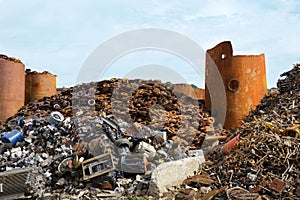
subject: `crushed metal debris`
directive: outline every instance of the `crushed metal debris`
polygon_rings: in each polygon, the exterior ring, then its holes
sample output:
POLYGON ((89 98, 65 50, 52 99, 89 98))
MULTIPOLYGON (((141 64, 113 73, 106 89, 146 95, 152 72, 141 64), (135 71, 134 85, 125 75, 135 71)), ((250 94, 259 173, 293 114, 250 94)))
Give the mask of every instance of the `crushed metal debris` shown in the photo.
POLYGON ((1 156, 0 171, 4 172, 22 168, 36 167, 40 168, 39 185, 27 185, 31 189, 25 194, 35 199, 54 198, 58 196, 63 199, 76 198, 83 199, 108 197, 112 198, 146 196, 152 171, 161 163, 193 156, 203 156, 199 149, 203 146, 210 146, 204 143, 205 135, 215 136, 221 134, 226 137, 224 130, 213 125, 214 121, 209 115, 208 111, 204 109, 203 103, 181 94, 174 95, 171 91, 172 87, 170 83, 164 84, 159 81, 129 80, 112 79, 94 83, 84 84, 68 89, 63 89, 59 94, 41 99, 22 107, 15 116, 10 117, 1 128, 1 156), (131 96, 132 88, 136 89, 131 96), (112 96, 115 91, 117 96, 112 96), (180 125, 186 123, 185 127, 180 125))
POLYGON ((6 123, 1 125, 0 170, 3 174, 20 169, 35 168, 35 175, 27 178, 23 194, 35 199, 100 199, 105 198, 116 199, 141 197, 150 199, 158 198, 149 196, 148 191, 152 173, 160 164, 193 157, 205 157, 205 162, 201 164, 195 174, 183 180, 181 185, 170 185, 160 198, 166 199, 299 199, 300 165, 300 124, 299 120, 300 78, 300 67, 297 63, 291 71, 281 74, 286 77, 278 81, 278 91, 270 93, 263 98, 258 106, 247 116, 239 129, 233 133, 228 132, 217 125, 204 107, 203 102, 197 102, 182 94, 172 94, 172 83, 163 84, 159 81, 127 80, 114 79, 84 84, 68 89, 63 89, 59 94, 33 102, 21 108, 16 115, 9 118, 6 123), (205 141, 205 137, 216 139, 205 141))

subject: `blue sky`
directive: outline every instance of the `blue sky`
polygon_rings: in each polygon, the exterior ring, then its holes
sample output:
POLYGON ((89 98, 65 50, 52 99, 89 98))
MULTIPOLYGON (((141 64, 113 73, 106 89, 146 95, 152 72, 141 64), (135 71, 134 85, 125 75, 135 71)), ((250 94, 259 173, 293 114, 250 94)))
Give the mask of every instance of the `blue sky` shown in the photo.
MULTIPOLYGON (((208 1, 185 1, 175 0, 171 1, 155 0, 150 1, 140 0, 123 1, 119 0, 101 1, 46 1, 38 0, 16 1, 0 0, 0 53, 16 57, 22 60, 27 68, 42 71, 47 70, 57 75, 57 83, 59 87, 73 85, 79 72, 80 68, 90 53, 103 42, 117 34, 134 29, 149 27, 154 27, 175 30, 195 40, 204 50, 208 49, 225 40, 229 40, 233 43, 234 54, 256 54, 265 53, 266 59, 268 88, 275 86, 280 74, 292 68, 292 64, 300 61, 300 1, 295 0, 253 1, 240 0, 208 1)), ((205 80, 195 75, 193 68, 176 56, 161 52, 149 51, 141 51, 123 57, 116 61, 107 71, 106 77, 123 77, 126 73, 131 77, 136 66, 143 66, 154 63, 170 67, 184 78, 188 82, 201 86, 205 80)), ((149 77, 156 74, 149 70, 149 77)))

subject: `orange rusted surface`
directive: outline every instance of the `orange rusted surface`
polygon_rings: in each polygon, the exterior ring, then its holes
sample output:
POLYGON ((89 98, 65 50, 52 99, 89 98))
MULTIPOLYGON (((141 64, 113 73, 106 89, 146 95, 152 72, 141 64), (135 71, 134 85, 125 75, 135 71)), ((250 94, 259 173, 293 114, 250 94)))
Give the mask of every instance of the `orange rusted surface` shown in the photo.
POLYGON ((57 93, 56 88, 56 76, 48 72, 39 73, 37 72, 30 72, 28 69, 26 74, 25 81, 25 104, 27 104, 36 100, 46 97, 54 95, 57 93))
MULTIPOLYGON (((228 40, 219 44, 213 48, 207 51, 206 74, 206 80, 211 80, 215 77, 211 77, 211 64, 216 64, 222 77, 226 92, 227 107, 226 116, 224 127, 236 129, 240 126, 244 117, 249 114, 250 110, 255 108, 263 97, 267 92, 266 75, 265 58, 264 54, 256 55, 242 55, 233 56, 233 52, 231 43, 228 40), (208 58, 209 55, 212 59, 208 58)), ((205 102, 207 107, 210 108, 211 104, 209 92, 206 85, 206 98, 205 102)))
POLYGON ((25 81, 24 64, 20 62, 15 61, 11 59, 0 58, 0 121, 5 121, 9 117, 13 115, 24 105, 25 91, 24 92, 25 85, 25 81))
POLYGON ((187 84, 174 84, 173 92, 177 93, 182 93, 196 100, 204 100, 205 98, 205 90, 200 88, 193 88, 191 85, 187 84))

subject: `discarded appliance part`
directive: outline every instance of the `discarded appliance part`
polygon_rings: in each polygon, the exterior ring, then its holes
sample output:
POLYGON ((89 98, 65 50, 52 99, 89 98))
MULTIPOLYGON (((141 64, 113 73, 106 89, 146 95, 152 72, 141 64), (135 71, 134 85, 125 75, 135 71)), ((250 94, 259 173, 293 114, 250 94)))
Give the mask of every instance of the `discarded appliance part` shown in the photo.
POLYGON ((60 112, 56 111, 55 111, 51 113, 49 118, 48 119, 49 123, 52 124, 57 124, 63 122, 64 118, 64 117, 60 112))
POLYGON ((58 170, 59 172, 63 172, 67 170, 71 170, 73 165, 73 157, 68 157, 63 160, 61 162, 58 166, 58 170))
POLYGON ((10 131, 12 132, 4 133, 4 136, 2 138, 2 142, 7 143, 11 143, 13 147, 15 146, 17 142, 23 139, 23 135, 20 130, 19 130, 13 129, 15 130, 10 131))
POLYGON ((108 153, 106 154, 100 155, 84 161, 82 163, 83 180, 87 180, 104 174, 110 172, 114 170, 115 168, 113 160, 112 154, 108 153))
POLYGON ((114 143, 118 148, 118 152, 120 156, 124 156, 130 152, 129 149, 130 146, 132 145, 130 141, 126 138, 119 138, 121 139, 117 139, 114 143))
POLYGON ((119 130, 119 126, 107 118, 100 116, 100 118, 105 124, 109 125, 112 129, 119 130))
POLYGON ((15 114, 18 110, 20 108, 24 105, 25 97, 25 82, 24 65, 21 61, 15 62, 12 58, 6 57, 8 58, 0 57, 0 121, 4 122, 7 118, 15 114))
POLYGON ((155 148, 151 145, 145 142, 139 142, 137 146, 135 148, 134 152, 139 153, 145 153, 145 155, 146 155, 148 159, 152 159, 155 156, 156 152, 155 148))
POLYGON ((133 154, 128 154, 120 158, 119 161, 118 167, 121 172, 129 173, 134 174, 144 174, 147 170, 147 161, 146 156, 142 153, 131 153, 133 154))
POLYGON ((126 147, 122 146, 124 147, 119 147, 118 150, 118 154, 121 156, 123 156, 129 153, 130 152, 128 147, 126 147))
POLYGON ((132 143, 126 138, 121 138, 117 140, 113 143, 118 147, 127 146, 127 147, 131 147, 132 145, 132 143))
POLYGON ((95 105, 95 100, 94 99, 90 99, 89 101, 88 99, 88 104, 91 106, 95 105))
POLYGON ((16 169, 8 171, 2 172, 0 174, 0 199, 5 199, 10 200, 26 198, 25 196, 24 196, 27 191, 26 184, 25 184, 30 176, 33 169, 34 168, 25 168, 23 169, 16 169))
POLYGON ((207 50, 206 59, 206 75, 205 79, 206 84, 205 89, 205 103, 208 108, 211 108, 211 99, 216 98, 218 91, 209 91, 207 83, 214 83, 214 79, 216 78, 213 65, 216 65, 223 80, 226 94, 226 102, 219 102, 221 105, 214 105, 212 112, 215 116, 217 121, 220 121, 222 116, 225 113, 220 113, 220 106, 227 106, 226 117, 224 127, 228 129, 231 128, 235 129, 240 126, 244 117, 249 114, 250 111, 256 107, 267 92, 266 78, 265 59, 264 54, 256 55, 233 55, 233 49, 230 41, 225 41, 215 46, 214 48, 207 50))
POLYGON ((106 118, 99 116, 100 120, 103 121, 104 126, 106 126, 106 134, 109 139, 113 142, 119 138, 124 134, 123 132, 118 125, 114 122, 107 118, 106 118))
POLYGON ((46 72, 39 73, 34 71, 32 72, 28 70, 26 70, 25 83, 25 104, 38 100, 44 97, 49 97, 56 94, 57 93, 56 88, 56 75, 54 75, 50 73, 45 71, 46 72))

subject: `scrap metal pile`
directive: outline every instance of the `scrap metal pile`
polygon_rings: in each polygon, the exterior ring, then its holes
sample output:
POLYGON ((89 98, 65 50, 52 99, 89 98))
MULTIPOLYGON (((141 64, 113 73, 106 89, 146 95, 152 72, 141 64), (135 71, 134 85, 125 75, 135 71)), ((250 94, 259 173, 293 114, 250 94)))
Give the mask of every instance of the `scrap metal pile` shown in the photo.
MULTIPOLYGON (((207 162, 202 165, 198 174, 184 181, 181 190, 177 195, 178 199, 185 199, 197 197, 201 197, 201 199, 224 198, 239 199, 300 199, 300 193, 300 106, 300 65, 296 64, 292 70, 281 75, 286 77, 278 82, 278 87, 279 91, 272 92, 263 98, 259 106, 245 118, 243 123, 239 129, 227 144, 233 146, 235 143, 236 149, 232 148, 229 152, 225 152, 223 147, 218 146, 212 149, 206 157, 207 162)), ((231 148, 224 148, 228 150, 231 148)))
MULTIPOLYGON (((58 197, 62 199, 89 199, 107 197, 113 198, 141 196, 146 195, 151 173, 160 163, 183 158, 189 156, 188 152, 201 148, 205 136, 211 134, 217 135, 224 134, 223 129, 214 129, 213 120, 203 108, 202 104, 182 94, 172 94, 172 84, 164 84, 159 81, 125 80, 112 79, 95 83, 84 84, 68 89, 63 89, 59 94, 41 99, 22 107, 15 116, 9 118, 6 123, 1 126, 0 169, 4 177, 6 172, 21 168, 32 170, 30 178, 26 181, 24 194, 35 199, 50 199, 58 197)), ((14 192, 8 189, 9 184, 7 179, 2 178, 4 190, 10 193, 0 193, 0 197, 14 192)), ((16 184, 17 180, 10 183, 22 188, 22 184, 16 184)))
POLYGON ((21 108, 15 116, 9 118, 0 128, 1 137, 0 148, 0 192, 0 198, 18 192, 35 199, 89 199, 147 197, 151 173, 159 164, 195 155, 200 148, 206 151, 206 162, 200 166, 197 173, 183 181, 182 185, 168 188, 169 192, 163 194, 163 199, 228 199, 296 199, 300 197, 300 114, 299 110, 300 90, 300 65, 296 65, 292 70, 283 74, 285 78, 278 81, 278 91, 272 92, 263 98, 260 105, 246 117, 240 128, 231 136, 225 131, 217 126, 204 108, 203 104, 179 93, 172 93, 172 83, 163 84, 159 81, 127 80, 114 79, 79 85, 69 89, 63 89, 59 94, 33 102, 21 108), (230 138, 223 145, 211 146, 214 141, 207 143, 209 136, 226 135, 230 138), (25 187, 24 191, 20 188, 25 187))
POLYGON ((18 59, 13 57, 9 57, 5 55, 1 54, 0 53, 0 58, 6 60, 15 62, 20 63, 22 63, 22 61, 18 59))

